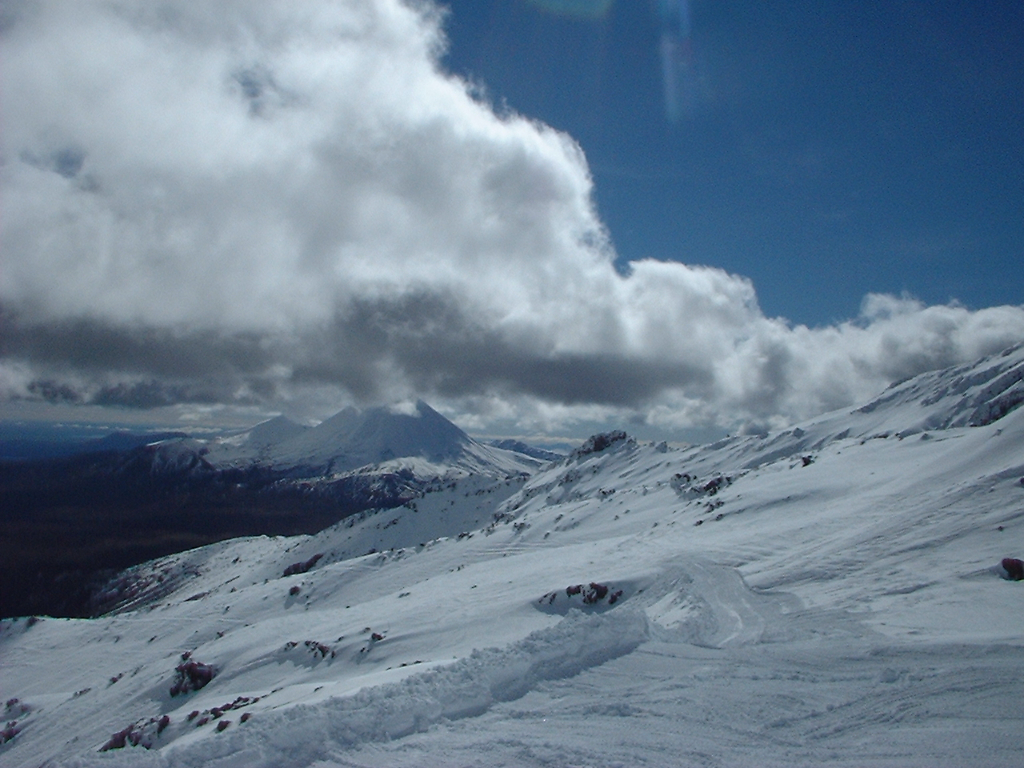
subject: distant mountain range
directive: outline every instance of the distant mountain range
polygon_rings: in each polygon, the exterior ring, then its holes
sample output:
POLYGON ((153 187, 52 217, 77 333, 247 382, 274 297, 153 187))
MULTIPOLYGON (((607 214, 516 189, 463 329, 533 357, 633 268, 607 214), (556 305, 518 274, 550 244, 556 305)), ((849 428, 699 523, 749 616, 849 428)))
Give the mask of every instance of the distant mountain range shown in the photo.
POLYGON ((30 461, 66 457, 80 454, 124 451, 157 441, 188 437, 187 433, 179 431, 157 431, 135 432, 124 430, 107 431, 97 427, 76 428, 37 422, 0 423, 0 461, 30 461))
POLYGON ((281 416, 227 436, 203 438, 175 432, 148 434, 117 433, 78 442, 73 451, 53 448, 42 458, 0 461, 0 503, 7 535, 0 539, 0 578, 6 587, 0 597, 0 616, 34 613, 81 616, 89 612, 88 601, 95 579, 148 558, 239 535, 311 533, 359 511, 395 507, 417 498, 438 482, 471 475, 520 484, 545 461, 522 450, 480 443, 421 401, 407 407, 347 408, 315 427, 304 427, 281 416))
POLYGON ((314 427, 303 427, 283 417, 277 417, 236 435, 206 442, 204 457, 215 466, 266 465, 301 476, 331 476, 369 466, 410 469, 419 474, 436 476, 456 471, 498 475, 534 470, 542 462, 514 445, 498 447, 477 442, 424 402, 419 401, 410 407, 378 407, 360 411, 350 406, 314 427))
POLYGON ((215 437, 194 436, 182 431, 115 431, 96 437, 97 428, 74 428, 36 423, 0 424, 0 461, 28 461, 103 453, 121 453, 147 446, 160 446, 158 453, 178 455, 191 452, 211 466, 217 468, 264 466, 310 476, 334 474, 401 459, 415 459, 445 471, 453 469, 488 472, 521 471, 562 455, 538 449, 516 440, 482 442, 473 439, 421 400, 412 405, 369 408, 362 411, 350 406, 314 427, 301 425, 281 415, 247 429, 215 437))

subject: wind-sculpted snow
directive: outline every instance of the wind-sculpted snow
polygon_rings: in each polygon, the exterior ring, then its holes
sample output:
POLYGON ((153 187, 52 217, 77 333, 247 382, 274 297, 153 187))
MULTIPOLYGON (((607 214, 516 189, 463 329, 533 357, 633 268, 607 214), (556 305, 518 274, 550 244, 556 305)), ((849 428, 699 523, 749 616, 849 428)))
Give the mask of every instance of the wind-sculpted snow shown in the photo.
POLYGON ((983 426, 999 419, 1024 402, 1024 344, 1019 344, 997 355, 993 355, 971 365, 924 374, 904 383, 894 385, 888 392, 857 411, 866 414, 880 409, 891 417, 902 407, 907 416, 918 415, 918 421, 899 430, 904 436, 930 429, 943 429, 960 426, 983 426))

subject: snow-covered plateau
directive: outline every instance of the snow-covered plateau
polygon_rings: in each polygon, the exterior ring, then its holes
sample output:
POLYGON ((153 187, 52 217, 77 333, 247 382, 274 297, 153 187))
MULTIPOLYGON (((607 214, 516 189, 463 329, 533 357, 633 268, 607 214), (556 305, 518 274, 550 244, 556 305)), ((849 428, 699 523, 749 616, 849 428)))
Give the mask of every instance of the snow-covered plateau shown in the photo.
MULTIPOLYGON (((1024 582, 1013 581, 1001 561, 1024 556, 1024 407, 1024 345, 969 366, 931 373, 892 387, 869 405, 820 417, 778 434, 729 438, 709 446, 641 445, 620 433, 596 437, 565 459, 542 466, 528 479, 468 473, 451 477, 400 508, 360 513, 312 536, 238 538, 153 561, 124 572, 109 586, 115 611, 96 619, 7 619, 0 624, 0 766, 434 766, 1000 766, 1020 764, 1024 749, 1024 582)), ((314 444, 280 422, 264 431, 292 441, 294 461, 317 456, 314 444)))

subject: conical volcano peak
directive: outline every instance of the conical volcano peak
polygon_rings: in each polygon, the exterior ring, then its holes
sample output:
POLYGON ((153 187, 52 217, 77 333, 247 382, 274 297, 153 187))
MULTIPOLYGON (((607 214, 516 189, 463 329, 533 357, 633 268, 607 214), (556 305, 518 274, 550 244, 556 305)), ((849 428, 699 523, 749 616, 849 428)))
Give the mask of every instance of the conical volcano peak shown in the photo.
MULTIPOLYGON (((471 467, 481 468, 492 462, 491 450, 478 444, 461 429, 422 400, 408 400, 360 410, 350 405, 314 427, 305 429, 282 441, 269 454, 260 457, 265 463, 282 468, 302 468, 318 472, 343 472, 398 459, 421 459, 433 464, 460 466, 468 461, 471 467)), ((503 461, 497 461, 504 471, 503 461)))
POLYGON ((360 415, 358 423, 349 435, 346 447, 353 460, 359 460, 357 466, 404 457, 420 457, 435 461, 456 457, 472 441, 463 431, 420 399, 411 407, 407 404, 377 407, 366 410, 360 415))
POLYGON ((417 399, 359 409, 350 405, 312 427, 300 425, 282 416, 269 420, 235 436, 209 441, 207 459, 217 466, 251 466, 257 464, 268 470, 288 472, 296 476, 310 477, 332 475, 406 459, 402 466, 415 472, 443 474, 451 470, 479 472, 504 476, 532 469, 541 461, 480 444, 423 400, 417 399))

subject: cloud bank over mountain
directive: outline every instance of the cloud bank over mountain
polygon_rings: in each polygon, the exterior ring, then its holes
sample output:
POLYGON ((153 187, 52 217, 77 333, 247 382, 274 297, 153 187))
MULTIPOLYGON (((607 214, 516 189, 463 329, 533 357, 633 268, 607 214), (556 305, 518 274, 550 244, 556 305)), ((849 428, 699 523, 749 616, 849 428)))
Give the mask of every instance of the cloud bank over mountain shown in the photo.
POLYGON ((626 416, 669 427, 775 425, 864 399, 894 380, 996 351, 1024 337, 1024 307, 925 306, 909 297, 867 296, 858 319, 814 329, 763 316, 751 281, 712 267, 644 259, 617 271, 613 247, 595 209, 587 159, 570 136, 490 105, 477 87, 444 72, 444 16, 434 5, 393 0, 344 0, 297 4, 274 0, 217 3, 216 9, 179 0, 32 1, 0 7, 0 106, 2 113, 0 240, 0 396, 146 406, 180 402, 257 404, 269 408, 294 408, 298 402, 372 402, 422 396, 473 423, 512 418, 540 429, 575 419, 626 416))

